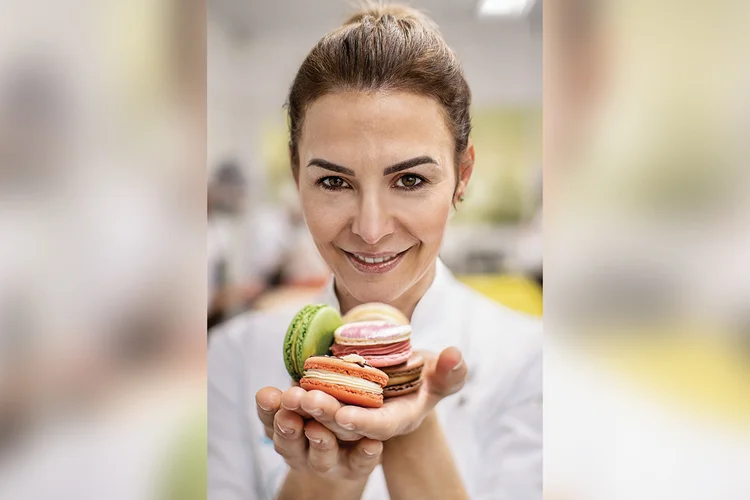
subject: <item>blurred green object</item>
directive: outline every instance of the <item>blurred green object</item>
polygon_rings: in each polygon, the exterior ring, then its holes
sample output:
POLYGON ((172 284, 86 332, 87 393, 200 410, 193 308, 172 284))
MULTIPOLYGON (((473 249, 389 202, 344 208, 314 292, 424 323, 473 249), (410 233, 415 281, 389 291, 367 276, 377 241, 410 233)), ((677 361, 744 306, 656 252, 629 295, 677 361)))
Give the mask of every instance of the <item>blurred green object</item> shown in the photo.
POLYGON ((167 466, 165 477, 166 481, 161 493, 157 498, 161 500, 206 500, 207 496, 207 412, 205 407, 199 409, 197 413, 179 434, 173 450, 166 454, 167 466))
POLYGON ((466 195, 466 201, 456 213, 455 222, 489 222, 503 224, 516 224, 529 217, 536 196, 534 178, 541 164, 541 109, 533 107, 504 107, 500 108, 478 108, 473 110, 471 138, 476 152, 476 162, 466 195))
POLYGON ((538 317, 543 315, 543 295, 542 290, 538 284, 522 276, 510 275, 465 275, 457 277, 460 281, 489 298, 514 310, 538 317))

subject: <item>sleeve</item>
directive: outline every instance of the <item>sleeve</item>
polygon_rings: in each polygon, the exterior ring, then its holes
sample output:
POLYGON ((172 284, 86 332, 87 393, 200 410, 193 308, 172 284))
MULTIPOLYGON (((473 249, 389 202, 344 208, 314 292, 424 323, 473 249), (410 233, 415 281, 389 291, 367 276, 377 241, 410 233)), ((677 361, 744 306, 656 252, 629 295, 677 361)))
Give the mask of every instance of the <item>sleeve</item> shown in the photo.
POLYGON ((208 500, 245 500, 259 497, 253 474, 253 455, 247 444, 245 418, 247 405, 245 399, 243 366, 241 352, 235 344, 236 340, 228 335, 227 331, 221 329, 211 335, 207 356, 207 370, 208 440, 207 438, 208 500))
POLYGON ((509 389, 493 408, 486 412, 480 420, 479 425, 487 429, 486 440, 487 445, 481 463, 485 464, 479 478, 476 499, 489 500, 542 500, 543 448, 542 361, 541 349, 536 353, 524 362, 518 374, 509 389))

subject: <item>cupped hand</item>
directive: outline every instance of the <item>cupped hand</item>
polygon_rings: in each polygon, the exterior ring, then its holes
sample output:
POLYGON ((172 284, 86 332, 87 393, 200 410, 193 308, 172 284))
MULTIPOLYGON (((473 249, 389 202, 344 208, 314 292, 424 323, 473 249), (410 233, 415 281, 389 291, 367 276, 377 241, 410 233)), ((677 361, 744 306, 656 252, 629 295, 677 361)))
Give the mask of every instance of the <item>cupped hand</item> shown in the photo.
POLYGON ((382 442, 365 438, 353 443, 339 443, 334 433, 315 420, 306 420, 300 413, 281 407, 282 393, 278 389, 270 387, 263 389, 256 394, 256 400, 258 415, 265 428, 266 435, 273 440, 275 449, 292 469, 321 476, 330 479, 341 479, 354 480, 368 477, 379 462, 383 447, 382 442))
POLYGON ((428 414, 442 399, 459 391, 465 383, 467 370, 459 350, 455 348, 447 348, 439 356, 429 353, 421 353, 425 358, 425 366, 423 370, 423 383, 418 391, 409 395, 386 399, 382 408, 372 409, 344 405, 328 394, 316 390, 306 391, 298 387, 293 387, 284 392, 281 398, 283 408, 296 412, 306 418, 312 418, 322 424, 342 441, 352 441, 367 438, 384 441, 395 436, 407 434, 417 429, 428 414))
POLYGON ((343 406, 335 413, 335 421, 337 425, 362 437, 383 441, 402 435, 409 434, 418 428, 426 417, 442 399, 458 392, 465 383, 468 372, 460 351, 452 346, 442 351, 439 356, 428 353, 420 353, 426 358, 422 376, 423 382, 418 391, 408 395, 386 399, 382 407, 377 409, 368 409, 355 406, 343 406))

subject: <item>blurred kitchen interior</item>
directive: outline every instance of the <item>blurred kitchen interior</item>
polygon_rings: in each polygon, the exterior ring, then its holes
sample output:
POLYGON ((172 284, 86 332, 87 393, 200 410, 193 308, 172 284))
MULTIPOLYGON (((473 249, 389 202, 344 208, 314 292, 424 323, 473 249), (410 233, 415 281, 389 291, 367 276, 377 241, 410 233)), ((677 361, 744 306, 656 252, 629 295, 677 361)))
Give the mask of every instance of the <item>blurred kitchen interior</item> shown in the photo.
MULTIPOLYGON (((211 0, 208 4, 208 65, 209 285, 209 324, 217 324, 246 309, 269 308, 310 300, 330 276, 303 224, 288 162, 286 121, 283 106, 292 78, 307 53, 324 33, 340 25, 356 5, 345 0, 251 2, 240 0, 211 0)), ((473 139, 477 154, 475 170, 466 199, 452 219, 441 255, 447 266, 465 282, 509 307, 536 315, 541 315, 542 252, 541 221, 542 1, 514 2, 499 0, 422 0, 409 3, 430 15, 461 60, 473 94, 473 139)))

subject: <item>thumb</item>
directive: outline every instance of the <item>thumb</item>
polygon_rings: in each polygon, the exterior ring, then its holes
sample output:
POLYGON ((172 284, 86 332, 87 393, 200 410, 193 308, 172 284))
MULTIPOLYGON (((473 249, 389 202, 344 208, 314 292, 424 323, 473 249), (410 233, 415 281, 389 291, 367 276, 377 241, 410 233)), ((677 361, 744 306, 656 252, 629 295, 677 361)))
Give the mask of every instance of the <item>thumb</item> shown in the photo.
POLYGON ((467 375, 467 368, 462 355, 459 349, 454 347, 449 347, 441 352, 434 366, 434 370, 429 375, 429 385, 431 393, 441 398, 449 396, 459 391, 464 385, 467 375))

